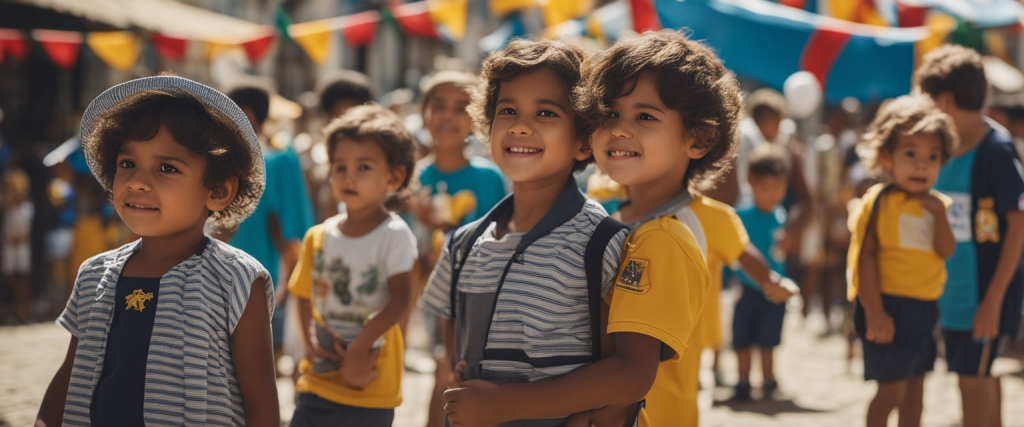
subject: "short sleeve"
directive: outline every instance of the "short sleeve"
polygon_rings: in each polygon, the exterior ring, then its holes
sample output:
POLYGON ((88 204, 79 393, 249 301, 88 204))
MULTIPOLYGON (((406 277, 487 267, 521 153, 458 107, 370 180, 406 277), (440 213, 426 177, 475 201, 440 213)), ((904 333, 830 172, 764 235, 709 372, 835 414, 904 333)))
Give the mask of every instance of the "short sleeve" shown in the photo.
POLYGON ((419 306, 429 313, 439 317, 452 318, 452 312, 450 304, 451 276, 451 255, 448 246, 448 241, 446 240, 436 264, 428 279, 428 282, 422 296, 419 301, 419 306))
POLYGON ((989 182, 995 182, 998 187, 995 192, 996 199, 996 210, 1001 213, 1011 211, 1024 210, 1024 172, 1020 161, 1016 153, 1010 153, 1008 149, 1006 155, 999 155, 992 159, 993 174, 996 178, 989 182))
MULTIPOLYGON (((75 337, 79 337, 79 318, 80 300, 79 296, 81 292, 79 287, 83 285, 81 279, 83 268, 80 268, 78 275, 76 278, 70 297, 65 308, 56 320, 56 323, 60 325, 75 337)), ((87 264, 84 262, 83 267, 87 264)))
POLYGON ((722 211, 720 226, 716 226, 714 230, 709 230, 714 239, 719 241, 719 248, 723 251, 719 255, 726 266, 738 260, 743 253, 750 240, 742 221, 732 208, 727 208, 722 211))
POLYGON ((602 298, 607 297, 612 290, 620 267, 622 256, 622 252, 629 230, 623 229, 610 240, 605 250, 602 268, 602 281, 601 294, 602 298))
POLYGON ((397 218, 392 221, 392 227, 389 231, 387 243, 384 252, 387 258, 385 261, 386 270, 389 278, 393 276, 411 271, 417 256, 417 249, 416 238, 403 220, 397 218))
POLYGON ((314 218, 310 199, 302 172, 301 165, 298 158, 292 149, 288 148, 280 154, 278 169, 278 180, 280 184, 282 202, 279 207, 280 226, 284 240, 299 240, 309 228, 313 226, 314 218))
POLYGON ((631 248, 627 250, 612 295, 607 332, 611 333, 626 332, 639 333, 656 338, 675 353, 670 359, 677 360, 684 349, 697 321, 710 281, 706 264, 694 239, 682 223, 670 218, 659 221, 662 226, 649 231, 640 228, 631 248))
POLYGON ((264 296, 267 301, 269 316, 273 316, 275 305, 274 285, 269 273, 259 262, 247 254, 241 253, 241 256, 233 260, 235 272, 231 276, 230 291, 228 311, 229 330, 232 334, 239 323, 247 305, 252 292, 259 291, 258 287, 262 285, 264 296))
POLYGON ((325 229, 322 224, 310 228, 303 239, 299 254, 298 261, 290 277, 288 285, 288 291, 299 298, 310 299, 312 295, 312 273, 315 262, 315 253, 321 249, 316 245, 325 229))

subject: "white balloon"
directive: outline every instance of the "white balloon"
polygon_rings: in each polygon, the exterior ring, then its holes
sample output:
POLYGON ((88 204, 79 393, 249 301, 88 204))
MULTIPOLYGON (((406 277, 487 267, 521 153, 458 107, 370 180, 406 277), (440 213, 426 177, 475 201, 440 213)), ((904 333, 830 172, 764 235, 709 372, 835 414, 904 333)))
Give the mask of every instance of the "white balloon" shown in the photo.
POLYGON ((816 112, 823 98, 822 88, 817 79, 812 73, 805 71, 799 71, 788 77, 784 83, 783 90, 784 95, 787 101, 787 105, 790 115, 796 118, 802 119, 810 116, 816 112))

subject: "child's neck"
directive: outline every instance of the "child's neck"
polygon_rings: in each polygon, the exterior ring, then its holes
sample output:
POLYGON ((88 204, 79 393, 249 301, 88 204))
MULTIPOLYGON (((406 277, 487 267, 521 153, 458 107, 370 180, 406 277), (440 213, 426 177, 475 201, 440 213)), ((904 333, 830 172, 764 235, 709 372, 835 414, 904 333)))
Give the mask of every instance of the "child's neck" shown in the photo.
POLYGON ((340 224, 339 229, 341 233, 348 237, 362 237, 376 229, 389 215, 388 211, 384 209, 382 205, 376 205, 361 209, 347 209, 345 221, 340 224))
POLYGON ((681 193, 687 190, 680 180, 665 180, 665 183, 636 185, 627 187, 628 193, 630 197, 629 202, 621 209, 622 222, 626 224, 631 224, 647 215, 681 193))
POLYGON ((971 112, 956 112, 953 117, 957 132, 960 139, 960 143, 954 150, 954 158, 970 151, 980 144, 981 142, 988 133, 989 129, 984 117, 981 113, 971 112))
POLYGON ((442 172, 453 172, 463 168, 464 167, 469 164, 469 159, 467 159, 462 149, 452 149, 448 150, 439 150, 435 151, 435 167, 442 172))
POLYGON ((122 276, 135 277, 161 277, 173 268, 198 252, 204 242, 205 236, 201 225, 179 233, 168 236, 154 237, 142 237, 139 250, 126 263, 122 271, 122 276))
POLYGON ((510 232, 525 233, 537 225, 544 216, 552 207, 564 191, 567 181, 563 179, 552 179, 545 182, 535 183, 513 183, 513 213, 508 217, 499 219, 496 230, 498 240, 510 232))

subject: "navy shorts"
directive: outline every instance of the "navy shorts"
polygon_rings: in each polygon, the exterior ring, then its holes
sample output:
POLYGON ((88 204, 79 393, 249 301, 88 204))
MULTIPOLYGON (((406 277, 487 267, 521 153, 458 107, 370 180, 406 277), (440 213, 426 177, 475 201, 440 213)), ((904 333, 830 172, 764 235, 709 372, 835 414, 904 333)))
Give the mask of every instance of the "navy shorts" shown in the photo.
POLYGON ((960 375, 975 376, 990 376, 992 364, 1002 349, 1002 344, 1006 341, 1000 336, 983 343, 973 339, 973 331, 955 331, 943 329, 943 335, 945 346, 945 355, 949 371, 960 375))
POLYGON ((742 295, 735 306, 732 329, 734 349, 744 349, 752 347, 767 348, 773 348, 780 345, 783 322, 786 308, 784 304, 776 304, 768 300, 764 294, 743 285, 742 295))
POLYGON ((366 408, 342 405, 327 400, 310 393, 300 393, 297 398, 296 405, 291 422, 290 427, 332 427, 343 426, 388 427, 392 426, 394 415, 394 409, 366 408))
POLYGON ((854 323, 858 336, 862 338, 865 380, 876 380, 881 382, 902 380, 922 376, 927 372, 932 371, 937 357, 937 347, 935 337, 935 329, 938 323, 938 305, 936 301, 928 301, 882 294, 881 297, 884 310, 893 320, 895 332, 892 344, 877 344, 866 339, 866 318, 864 310, 858 299, 855 303, 854 323))

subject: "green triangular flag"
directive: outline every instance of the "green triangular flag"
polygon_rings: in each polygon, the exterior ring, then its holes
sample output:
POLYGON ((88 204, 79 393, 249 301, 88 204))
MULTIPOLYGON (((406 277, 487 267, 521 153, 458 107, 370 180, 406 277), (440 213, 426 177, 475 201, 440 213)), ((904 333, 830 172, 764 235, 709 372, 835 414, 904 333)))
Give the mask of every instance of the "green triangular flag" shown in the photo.
POLYGON ((279 5, 276 12, 274 20, 274 25, 280 34, 281 38, 283 39, 292 40, 288 32, 288 28, 291 23, 290 19, 287 15, 283 7, 279 5))

